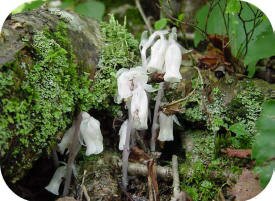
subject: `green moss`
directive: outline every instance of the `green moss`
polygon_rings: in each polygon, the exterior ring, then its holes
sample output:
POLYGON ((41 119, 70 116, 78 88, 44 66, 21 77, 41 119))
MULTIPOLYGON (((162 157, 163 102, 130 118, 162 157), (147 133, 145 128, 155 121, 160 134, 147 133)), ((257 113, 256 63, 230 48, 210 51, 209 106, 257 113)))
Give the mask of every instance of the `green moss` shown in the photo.
POLYGON ((254 85, 252 81, 244 81, 240 83, 240 91, 237 95, 231 102, 226 111, 226 114, 228 118, 228 123, 232 125, 233 124, 239 124, 243 125, 245 131, 246 131, 244 136, 244 132, 236 133, 236 137, 232 137, 232 145, 237 148, 244 148, 251 147, 254 137, 257 132, 255 127, 255 123, 259 116, 262 108, 262 104, 264 100, 264 96, 262 92, 256 87, 254 85), (242 141, 245 142, 246 143, 242 143, 242 141))
POLYGON ((114 103, 114 99, 116 95, 117 88, 116 77, 116 73, 118 69, 123 68, 129 68, 137 62, 136 58, 138 46, 138 42, 134 38, 126 29, 126 22, 122 26, 115 20, 114 16, 110 16, 109 22, 102 22, 100 26, 101 33, 103 44, 101 48, 99 64, 99 70, 97 71, 92 84, 92 92, 89 98, 91 107, 100 110, 105 110, 109 112, 114 115, 119 115, 120 111, 120 107, 114 103))
POLYGON ((87 97, 90 93, 91 81, 89 81, 87 73, 79 71, 78 67, 74 62, 74 57, 70 42, 67 36, 67 30, 64 23, 60 23, 54 33, 47 30, 35 32, 33 36, 32 50, 34 54, 33 61, 28 64, 24 63, 24 71, 20 71, 24 78, 19 78, 19 70, 23 65, 18 65, 18 61, 10 65, 1 77, 1 82, 3 86, 0 91, 1 98, 0 105, 1 114, 0 115, 0 144, 4 145, 1 151, 1 157, 9 156, 3 163, 10 166, 6 169, 6 174, 14 179, 14 181, 23 176, 25 170, 29 169, 42 152, 49 150, 52 144, 56 143, 56 136, 58 132, 63 132, 72 122, 73 117, 76 111, 89 109, 87 97), (14 84, 16 80, 20 80, 19 88, 13 87, 8 90, 8 86, 14 84), (4 77, 5 74, 10 75, 4 77))
POLYGON ((101 32, 104 44, 101 48, 99 67, 94 80, 89 79, 89 72, 85 72, 76 65, 71 43, 68 37, 66 25, 63 22, 58 25, 54 31, 45 30, 35 32, 31 39, 32 43, 24 52, 19 53, 16 61, 2 68, 0 74, 0 128, 1 162, 4 166, 5 171, 5 175, 9 176, 14 182, 23 176, 26 170, 30 169, 34 161, 40 157, 42 152, 49 152, 50 148, 56 144, 58 135, 63 132, 71 124, 74 117, 79 111, 89 111, 90 109, 101 110, 106 110, 117 116, 121 108, 113 102, 117 90, 116 87, 116 73, 119 68, 125 67, 129 67, 135 63, 135 56, 138 44, 131 34, 127 32, 125 25, 121 25, 111 16, 109 23, 102 22, 101 27, 101 32))
POLYGON ((240 168, 236 166, 234 161, 223 158, 214 159, 214 137, 208 133, 204 131, 193 131, 187 131, 186 134, 192 141, 193 146, 192 149, 187 149, 186 160, 182 163, 180 163, 179 174, 180 174, 181 188, 185 191, 191 196, 194 201, 203 201, 216 200, 217 193, 222 190, 222 187, 229 179, 227 175, 232 174, 238 174, 240 169, 240 168))
POLYGON ((100 26, 102 36, 104 41, 103 45, 101 49, 101 55, 99 65, 100 68, 105 67, 122 68, 120 67, 128 68, 132 66, 138 62, 137 56, 138 50, 138 41, 134 39, 134 37, 127 31, 126 26, 126 19, 123 25, 120 25, 113 15, 110 15, 110 19, 108 23, 103 21, 100 26))

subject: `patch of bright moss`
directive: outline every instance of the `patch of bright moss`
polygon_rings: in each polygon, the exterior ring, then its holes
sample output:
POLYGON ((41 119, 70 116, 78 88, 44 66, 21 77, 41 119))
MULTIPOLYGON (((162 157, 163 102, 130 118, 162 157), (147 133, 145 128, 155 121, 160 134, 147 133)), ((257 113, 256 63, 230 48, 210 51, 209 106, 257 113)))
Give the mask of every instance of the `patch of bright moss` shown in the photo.
POLYGON ((12 84, 12 80, 14 81, 18 80, 18 76, 17 71, 24 66, 24 76, 18 89, 14 87, 9 90, 18 90, 11 95, 7 87, 1 88, 0 115, 0 142, 5 146, 1 147, 1 158, 4 157, 3 163, 9 167, 5 169, 6 174, 11 177, 15 181, 23 175, 25 170, 29 169, 43 151, 48 151, 52 144, 56 142, 56 137, 58 132, 62 132, 71 124, 75 112, 81 110, 88 110, 89 108, 87 97, 89 97, 91 82, 85 72, 79 72, 77 65, 74 62, 74 57, 67 34, 67 29, 65 23, 60 23, 55 32, 51 32, 47 30, 41 31, 37 31, 33 36, 32 50, 34 57, 32 66, 25 63, 20 65, 10 65, 4 73, 11 75, 9 76, 1 77, 1 81, 7 86, 12 84))
POLYGON ((203 131, 187 131, 186 135, 191 139, 192 143, 192 148, 187 149, 186 160, 180 164, 179 172, 180 174, 181 188, 185 191, 191 196, 194 201, 201 201, 216 200, 217 193, 222 190, 222 186, 227 182, 229 175, 237 175, 240 171, 240 167, 236 166, 234 161, 223 158, 215 158, 214 150, 215 148, 214 141, 214 137, 208 133, 203 131))
POLYGON ((128 32, 126 28, 126 22, 121 26, 116 19, 111 14, 109 22, 101 22, 100 27, 103 44, 101 48, 99 64, 98 65, 99 69, 96 73, 92 85, 92 93, 89 100, 90 100, 91 107, 100 110, 105 110, 109 112, 114 115, 118 115, 120 112, 120 107, 114 103, 114 99, 116 95, 117 90, 116 75, 117 70, 121 68, 128 68, 134 65, 138 61, 136 57, 138 49, 138 43, 133 36, 133 35, 128 32))

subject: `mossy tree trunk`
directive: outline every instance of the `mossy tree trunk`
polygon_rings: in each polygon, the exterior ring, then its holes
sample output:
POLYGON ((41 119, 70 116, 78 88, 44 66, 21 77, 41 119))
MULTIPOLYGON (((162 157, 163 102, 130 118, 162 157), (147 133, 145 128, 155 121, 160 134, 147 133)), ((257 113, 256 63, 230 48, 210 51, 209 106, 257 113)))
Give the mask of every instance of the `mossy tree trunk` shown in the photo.
POLYGON ((98 61, 98 54, 101 43, 99 26, 97 22, 90 19, 80 17, 73 13, 56 9, 38 9, 32 11, 9 16, 4 25, 0 37, 0 148, 0 163, 3 173, 9 180, 14 182, 21 178, 37 159, 44 153, 49 153, 51 148, 62 134, 71 124, 77 112, 83 108, 81 105, 85 96, 89 88, 88 86, 89 78, 93 77, 98 61))

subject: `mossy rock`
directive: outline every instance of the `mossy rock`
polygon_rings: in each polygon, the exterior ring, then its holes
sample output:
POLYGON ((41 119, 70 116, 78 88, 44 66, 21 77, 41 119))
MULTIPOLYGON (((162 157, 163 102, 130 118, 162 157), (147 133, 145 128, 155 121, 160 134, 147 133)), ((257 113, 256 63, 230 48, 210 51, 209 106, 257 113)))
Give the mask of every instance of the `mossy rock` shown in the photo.
POLYGON ((88 110, 90 106, 87 98, 90 92, 91 84, 91 79, 95 72, 99 56, 99 50, 101 43, 99 25, 94 20, 81 18, 75 14, 55 9, 51 10, 38 9, 30 12, 22 13, 11 16, 5 23, 0 38, 0 85, 0 144, 1 148, 0 157, 2 171, 7 180, 15 182, 23 176, 32 166, 33 162, 37 160, 42 154, 47 154, 55 144, 65 130, 71 125, 75 115, 81 110, 88 110))

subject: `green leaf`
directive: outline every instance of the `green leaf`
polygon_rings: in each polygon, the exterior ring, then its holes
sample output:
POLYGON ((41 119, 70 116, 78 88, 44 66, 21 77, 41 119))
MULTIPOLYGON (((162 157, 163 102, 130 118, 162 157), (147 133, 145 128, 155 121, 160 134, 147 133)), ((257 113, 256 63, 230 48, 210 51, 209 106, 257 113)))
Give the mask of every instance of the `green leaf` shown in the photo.
POLYGON ((12 12, 13 14, 20 13, 26 11, 28 11, 38 8, 44 4, 46 0, 33 0, 33 1, 26 3, 23 4, 17 8, 12 12))
POLYGON ((239 12, 241 7, 240 2, 239 0, 228 0, 226 8, 226 13, 229 14, 229 13, 231 14, 235 14, 239 12))
POLYGON ((161 18, 161 19, 155 22, 154 27, 156 30, 159 30, 163 29, 167 26, 168 20, 167 18, 161 18))
POLYGON ((178 19, 179 21, 183 21, 184 19, 184 13, 182 13, 178 15, 178 19))
POLYGON ((104 14, 105 10, 105 6, 104 3, 98 1, 92 0, 88 0, 87 2, 78 4, 75 8, 75 11, 80 14, 84 16, 85 16, 99 20, 102 20, 102 18, 104 14))
POLYGON ((257 121, 256 126, 259 133, 260 134, 256 136, 255 141, 252 148, 252 156, 256 161, 256 166, 255 171, 259 173, 260 177, 261 185, 264 187, 267 183, 271 177, 272 173, 272 171, 271 170, 275 168, 275 163, 274 159, 275 155, 275 134, 274 136, 275 130, 275 100, 271 100, 264 103, 262 112, 260 117, 257 121))
POLYGON ((250 46, 249 52, 245 58, 244 62, 247 66, 248 65, 252 63, 256 63, 259 59, 267 58, 275 55, 275 34, 272 32, 265 32, 259 36, 253 45, 254 46, 250 46))
POLYGON ((241 122, 237 123, 236 123, 230 126, 229 129, 231 131, 235 133, 239 136, 244 135, 249 135, 249 134, 246 130, 245 125, 241 122))
POLYGON ((256 62, 254 62, 250 63, 247 67, 248 75, 249 78, 252 78, 254 75, 256 71, 256 62))

